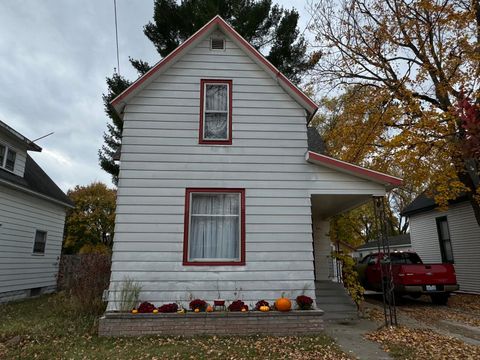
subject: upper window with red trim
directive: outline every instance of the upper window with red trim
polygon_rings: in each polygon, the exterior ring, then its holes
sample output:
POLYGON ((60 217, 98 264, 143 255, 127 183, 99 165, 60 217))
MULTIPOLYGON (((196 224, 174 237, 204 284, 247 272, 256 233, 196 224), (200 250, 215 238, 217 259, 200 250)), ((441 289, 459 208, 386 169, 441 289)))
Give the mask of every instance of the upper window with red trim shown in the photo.
POLYGON ((184 253, 184 265, 243 265, 245 261, 245 189, 210 189, 186 189, 185 214, 184 253))
POLYGON ((202 79, 200 93, 200 127, 199 142, 202 144, 223 144, 225 145, 232 144, 232 80, 206 79, 202 79))

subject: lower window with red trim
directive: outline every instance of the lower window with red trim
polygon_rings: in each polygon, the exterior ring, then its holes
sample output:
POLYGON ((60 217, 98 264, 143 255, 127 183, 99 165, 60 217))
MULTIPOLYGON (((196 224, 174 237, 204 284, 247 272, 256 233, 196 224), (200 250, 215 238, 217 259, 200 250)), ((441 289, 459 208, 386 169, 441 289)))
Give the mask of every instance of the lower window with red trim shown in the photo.
POLYGON ((219 188, 187 188, 185 198, 184 242, 183 265, 245 265, 245 189, 219 188))

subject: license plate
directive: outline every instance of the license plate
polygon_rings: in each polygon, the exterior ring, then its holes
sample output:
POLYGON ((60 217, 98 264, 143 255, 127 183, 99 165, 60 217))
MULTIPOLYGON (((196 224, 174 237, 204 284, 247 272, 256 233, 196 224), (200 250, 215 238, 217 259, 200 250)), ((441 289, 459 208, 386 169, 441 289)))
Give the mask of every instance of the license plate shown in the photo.
POLYGON ((436 285, 426 285, 426 291, 436 291, 437 289, 436 285))

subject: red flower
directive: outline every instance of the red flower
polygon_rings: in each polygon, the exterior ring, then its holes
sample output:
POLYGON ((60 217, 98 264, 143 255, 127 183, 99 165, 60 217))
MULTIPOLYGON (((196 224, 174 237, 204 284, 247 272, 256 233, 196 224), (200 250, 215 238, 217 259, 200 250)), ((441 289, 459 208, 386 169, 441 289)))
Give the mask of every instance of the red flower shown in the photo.
POLYGON ((189 305, 191 310, 194 311, 195 309, 199 309, 201 311, 205 311, 205 308, 206 310, 208 304, 203 300, 199 299, 194 299, 196 300, 192 300, 189 305))
POLYGON ((137 310, 138 310, 138 313, 152 313, 155 308, 156 307, 152 304, 148 302, 145 302, 141 303, 137 310))
POLYGON ((313 299, 309 297, 304 295, 301 295, 296 298, 296 302, 298 306, 301 310, 307 310, 311 309, 313 303, 313 299))
POLYGON ((161 313, 172 313, 177 312, 178 308, 178 306, 176 303, 173 303, 169 304, 165 304, 158 308, 158 311, 161 313))

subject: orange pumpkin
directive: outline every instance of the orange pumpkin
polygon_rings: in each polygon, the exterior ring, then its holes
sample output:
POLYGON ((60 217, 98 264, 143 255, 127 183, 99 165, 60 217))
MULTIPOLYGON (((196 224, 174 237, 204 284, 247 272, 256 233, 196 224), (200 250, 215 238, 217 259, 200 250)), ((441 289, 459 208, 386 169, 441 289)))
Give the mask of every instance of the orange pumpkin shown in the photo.
POLYGON ((275 301, 275 308, 279 311, 285 312, 291 310, 291 301, 287 298, 281 297, 275 301))
POLYGON ((207 305, 206 312, 213 312, 214 311, 213 307, 209 305, 208 307, 207 305))

